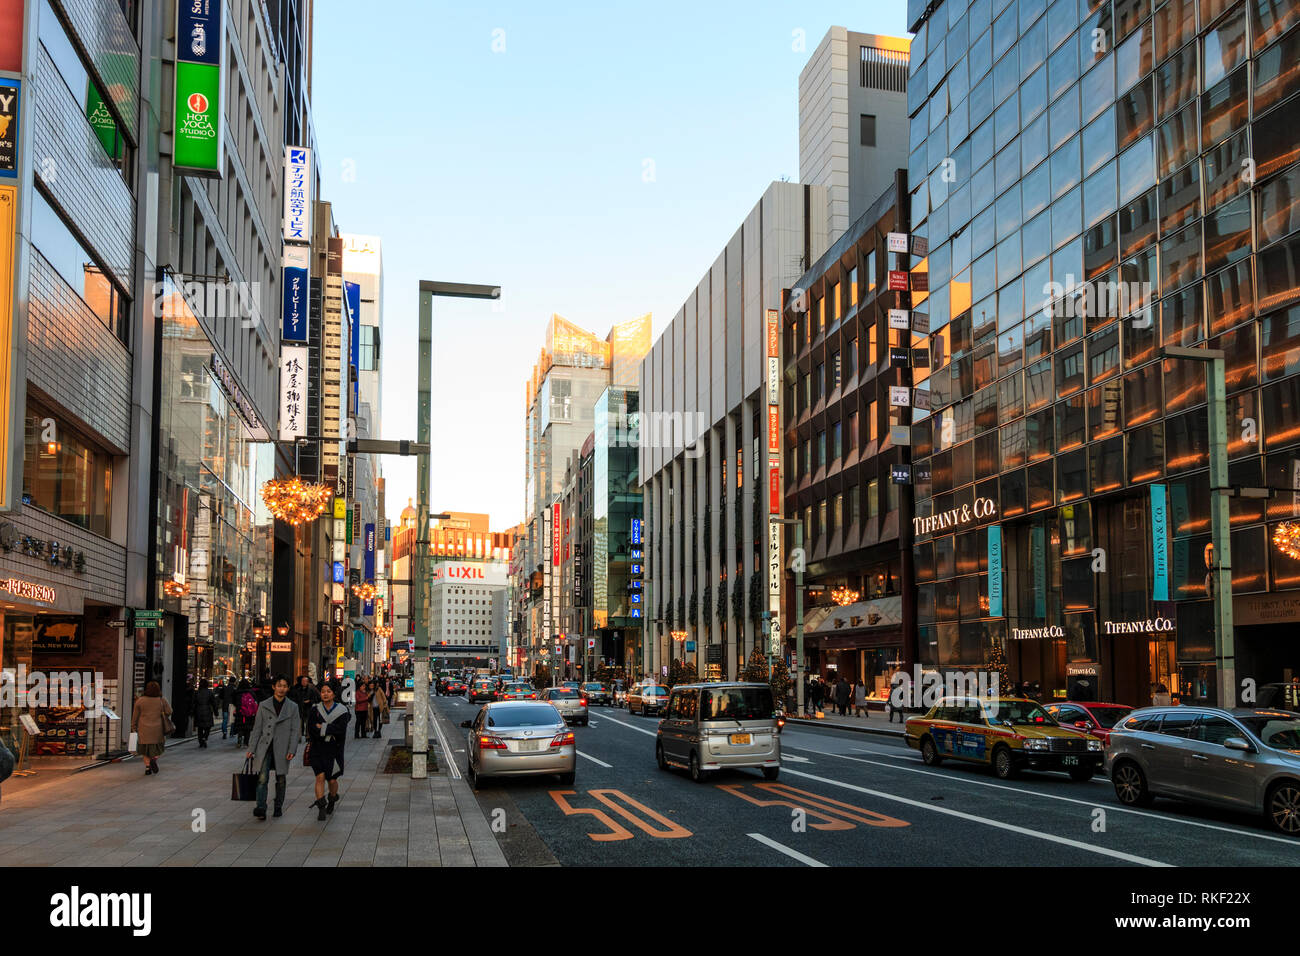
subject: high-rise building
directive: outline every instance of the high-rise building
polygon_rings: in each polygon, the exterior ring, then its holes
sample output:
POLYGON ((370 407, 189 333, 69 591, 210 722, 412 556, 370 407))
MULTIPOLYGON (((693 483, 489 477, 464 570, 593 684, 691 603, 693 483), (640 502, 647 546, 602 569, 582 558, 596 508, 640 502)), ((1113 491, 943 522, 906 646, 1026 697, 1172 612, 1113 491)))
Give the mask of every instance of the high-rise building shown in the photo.
POLYGON ((702 676, 735 678, 759 639, 765 614, 779 601, 781 556, 778 550, 775 581, 770 574, 769 550, 781 535, 769 523, 775 485, 780 488, 781 427, 779 397, 779 322, 788 294, 812 260, 812 248, 825 245, 826 187, 779 182, 771 184, 734 234, 643 361, 639 378, 638 475, 644 496, 642 533, 630 535, 626 547, 645 551, 645 631, 641 659, 632 663, 632 670, 660 675, 673 656, 693 661, 702 676))
MULTIPOLYGON (((893 186, 893 170, 906 167, 908 122, 906 86, 909 40, 861 33, 833 25, 816 48, 799 76, 799 132, 800 182, 827 187, 827 244, 833 243, 884 192, 893 186)), ((812 248, 812 259, 820 258, 826 246, 812 248)))
POLYGON ((1300 667, 1293 635, 1300 617, 1300 560, 1273 538, 1300 510, 1300 357, 1300 246, 1297 52, 1300 48, 1300 6, 1289 1, 1108 0, 911 2, 908 23, 915 33, 909 70, 911 222, 913 234, 928 239, 928 256, 890 267, 910 271, 911 308, 928 316, 928 410, 912 428, 917 514, 915 518, 920 662, 933 667, 985 668, 1000 647, 1013 680, 1037 686, 1045 699, 1074 693, 1131 703, 1216 701, 1206 364, 1161 353, 1173 346, 1223 350, 1226 364, 1228 483, 1277 490, 1269 497, 1231 501, 1231 571, 1237 678, 1261 684, 1294 677, 1300 667))

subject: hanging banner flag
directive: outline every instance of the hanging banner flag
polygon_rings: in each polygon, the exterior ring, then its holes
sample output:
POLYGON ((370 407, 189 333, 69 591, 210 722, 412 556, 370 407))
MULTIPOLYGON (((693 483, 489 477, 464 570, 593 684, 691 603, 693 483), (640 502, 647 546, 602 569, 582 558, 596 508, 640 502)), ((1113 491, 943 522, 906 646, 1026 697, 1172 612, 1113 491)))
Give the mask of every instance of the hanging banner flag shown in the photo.
POLYGON ((365 548, 363 570, 363 580, 373 583, 375 579, 376 539, 376 527, 374 523, 367 522, 364 527, 365 539, 364 544, 365 548))
POLYGON ((888 291, 900 291, 904 292, 908 291, 908 275, 907 271, 891 270, 888 273, 888 291))
POLYGON ((1153 562, 1153 583, 1152 600, 1157 601, 1169 601, 1169 594, 1168 522, 1167 503, 1167 487, 1163 483, 1150 485, 1153 562))
POLYGON ((21 80, 0 77, 0 179, 16 180, 18 168, 21 91, 21 80))
POLYGON ((300 346, 282 346, 280 358, 280 391, 279 440, 284 441, 294 440, 307 435, 307 409, 308 348, 300 346))
POLYGON ((350 315, 350 353, 349 362, 352 367, 358 367, 359 340, 361 291, 359 283, 344 281, 344 294, 350 315))
POLYGON ((311 177, 310 148, 288 145, 285 147, 284 166, 283 238, 286 242, 311 243, 311 177))
POLYGON ((223 62, 222 0, 178 0, 176 18, 176 56, 174 89, 173 166, 185 174, 222 178, 224 165, 224 113, 221 103, 223 62))
POLYGON ((310 248, 306 246, 285 244, 282 260, 283 278, 282 341, 307 342, 309 338, 308 309, 310 273, 310 248))
POLYGON ((994 617, 1003 617, 1003 587, 1002 542, 1001 529, 1000 525, 990 525, 987 530, 987 589, 989 605, 989 616, 994 617))

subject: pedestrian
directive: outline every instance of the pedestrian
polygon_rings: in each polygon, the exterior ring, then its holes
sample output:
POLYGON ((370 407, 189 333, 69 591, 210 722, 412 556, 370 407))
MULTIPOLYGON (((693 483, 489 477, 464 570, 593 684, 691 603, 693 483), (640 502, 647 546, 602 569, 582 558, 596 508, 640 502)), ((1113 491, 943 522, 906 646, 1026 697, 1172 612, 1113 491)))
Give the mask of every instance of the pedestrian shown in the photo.
POLYGON ((313 804, 318 810, 318 821, 324 821, 328 814, 332 814, 338 799, 338 781, 344 771, 344 752, 347 726, 350 716, 347 707, 337 701, 337 695, 333 683, 325 682, 319 688, 320 700, 310 708, 308 719, 308 761, 314 775, 316 800, 313 804), (328 783, 328 801, 325 795, 328 783))
POLYGON ((219 701, 221 709, 222 727, 222 739, 227 739, 231 713, 234 702, 235 689, 236 683, 232 675, 220 684, 219 701))
POLYGON ((300 733, 305 737, 307 716, 312 706, 319 700, 319 696, 310 679, 307 675, 299 675, 289 695, 290 699, 298 706, 301 720, 300 733))
POLYGON ((200 680, 193 699, 194 703, 194 718, 199 747, 204 749, 208 746, 207 741, 215 720, 216 711, 218 707, 218 697, 210 687, 207 680, 200 680))
POLYGON ((172 715, 172 708, 161 695, 161 689, 158 681, 149 681, 146 685, 143 696, 135 701, 132 714, 131 731, 137 735, 137 752, 147 763, 145 775, 157 774, 159 770, 157 758, 163 754, 166 734, 165 721, 172 715))
POLYGON ((859 679, 856 683, 854 691, 854 705, 855 711, 854 716, 862 716, 864 711, 868 711, 867 704, 866 688, 863 680, 859 679))
POLYGON ((370 695, 365 681, 358 682, 355 698, 356 721, 354 735, 356 739, 360 739, 366 735, 368 718, 370 706, 370 695))
POLYGON ((237 686, 234 693, 235 706, 234 729, 237 745, 249 746, 251 733, 259 704, 250 681, 243 679, 237 686))
POLYGON ((16 768, 16 763, 14 755, 0 741, 0 783, 2 783, 10 777, 16 768))
POLYGON ((295 755, 299 740, 298 732, 300 717, 297 707, 288 698, 289 682, 286 676, 278 675, 272 680, 272 696, 259 704, 252 731, 250 749, 246 755, 254 761, 254 767, 259 768, 254 815, 259 820, 266 820, 269 777, 273 769, 276 776, 276 789, 273 817, 281 817, 287 786, 287 775, 295 755))
POLYGON ((849 703, 852 691, 851 686, 846 678, 841 674, 837 680, 835 686, 835 704, 837 714, 841 716, 847 716, 849 703))
POLYGON ((382 737, 382 729, 388 719, 389 703, 382 687, 382 682, 377 682, 373 687, 371 706, 372 722, 374 726, 374 738, 378 739, 382 737))

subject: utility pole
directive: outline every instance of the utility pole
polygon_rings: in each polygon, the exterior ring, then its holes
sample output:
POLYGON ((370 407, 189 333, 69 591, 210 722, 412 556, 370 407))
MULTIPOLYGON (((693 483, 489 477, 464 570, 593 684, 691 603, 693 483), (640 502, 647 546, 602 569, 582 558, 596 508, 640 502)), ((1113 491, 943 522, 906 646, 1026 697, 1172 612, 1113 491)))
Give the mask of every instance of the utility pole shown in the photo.
POLYGON ((1210 512, 1213 555, 1210 569, 1213 589, 1217 700, 1218 706, 1229 709, 1236 706, 1235 646, 1232 595, 1229 498, 1232 493, 1228 478, 1225 352, 1216 349, 1167 346, 1161 350, 1161 357, 1206 362, 1209 447, 1210 512))
POLYGON ((431 415, 431 376, 432 300, 434 296, 492 299, 500 298, 500 286, 422 281, 419 288, 419 326, 417 434, 417 524, 415 549, 411 558, 411 578, 414 583, 411 610, 414 626, 413 665, 412 779, 427 778, 429 702, 429 612, 431 601, 431 580, 428 573, 429 555, 429 523, 431 415))

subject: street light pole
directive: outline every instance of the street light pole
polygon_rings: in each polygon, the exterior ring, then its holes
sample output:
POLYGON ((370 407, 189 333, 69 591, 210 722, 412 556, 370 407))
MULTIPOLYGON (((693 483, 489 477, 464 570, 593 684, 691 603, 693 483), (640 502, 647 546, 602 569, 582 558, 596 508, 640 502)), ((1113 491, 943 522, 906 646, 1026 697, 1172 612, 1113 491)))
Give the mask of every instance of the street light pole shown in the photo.
POLYGON ((1229 497, 1231 490, 1228 479, 1225 356, 1224 350, 1168 346, 1160 352, 1162 358, 1194 360, 1206 363, 1207 383, 1212 546, 1213 550, 1211 573, 1213 585, 1217 702, 1221 708, 1233 708, 1236 704, 1235 644, 1232 596, 1229 497))
POLYGON ((413 669, 412 779, 425 779, 427 775, 429 700, 429 611, 431 600, 431 581, 428 574, 429 554, 429 522, 431 415, 432 300, 434 296, 486 299, 499 299, 500 286, 421 281, 419 286, 419 329, 417 443, 420 450, 417 456, 417 524, 415 548, 411 558, 411 578, 415 582, 411 612, 414 624, 413 669))

